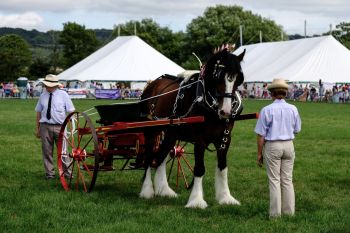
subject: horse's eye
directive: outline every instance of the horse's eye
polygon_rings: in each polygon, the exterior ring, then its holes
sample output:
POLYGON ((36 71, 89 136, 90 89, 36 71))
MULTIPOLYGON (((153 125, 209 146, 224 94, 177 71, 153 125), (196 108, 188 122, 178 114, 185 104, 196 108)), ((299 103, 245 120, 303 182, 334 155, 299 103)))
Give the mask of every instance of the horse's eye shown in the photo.
POLYGON ((231 82, 234 80, 233 75, 232 77, 231 75, 227 77, 228 81, 231 82))

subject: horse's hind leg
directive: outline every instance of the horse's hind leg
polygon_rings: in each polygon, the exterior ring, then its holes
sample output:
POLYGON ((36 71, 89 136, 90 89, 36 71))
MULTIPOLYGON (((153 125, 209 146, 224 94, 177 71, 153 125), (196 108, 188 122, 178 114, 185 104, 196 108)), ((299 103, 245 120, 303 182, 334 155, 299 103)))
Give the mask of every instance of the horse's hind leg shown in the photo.
POLYGON ((154 190, 152 180, 151 164, 153 159, 153 155, 152 153, 153 149, 154 135, 150 134, 146 134, 146 146, 144 154, 145 158, 145 162, 144 165, 145 169, 145 173, 141 191, 139 195, 142 198, 149 199, 154 197, 154 190))
POLYGON ((215 176, 215 186, 216 200, 217 200, 219 204, 236 205, 240 205, 240 202, 233 197, 230 192, 228 185, 228 175, 227 177, 228 170, 226 160, 227 162, 227 146, 226 149, 221 149, 218 145, 217 150, 217 155, 218 161, 215 176))
POLYGON ((154 192, 152 180, 151 175, 151 168, 149 165, 146 169, 145 175, 141 191, 139 195, 142 198, 149 199, 154 197, 154 192))
POLYGON ((208 206, 205 200, 204 201, 203 189, 202 180, 205 172, 204 161, 204 155, 205 147, 203 146, 198 146, 196 143, 194 149, 195 159, 194 176, 195 176, 193 184, 193 187, 188 201, 185 207, 188 208, 199 208, 203 209, 207 207, 208 206))
POLYGON ((177 197, 177 194, 170 188, 167 180, 166 171, 166 158, 169 151, 174 147, 176 140, 169 140, 165 139, 162 144, 158 153, 157 159, 161 164, 157 167, 154 178, 154 182, 155 194, 159 196, 166 197, 177 197))

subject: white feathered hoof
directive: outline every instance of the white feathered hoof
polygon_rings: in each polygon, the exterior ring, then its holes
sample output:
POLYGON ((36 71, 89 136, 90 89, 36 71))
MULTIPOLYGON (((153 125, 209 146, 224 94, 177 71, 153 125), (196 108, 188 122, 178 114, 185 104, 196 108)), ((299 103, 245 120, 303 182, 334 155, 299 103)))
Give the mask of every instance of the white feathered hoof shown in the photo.
POLYGON ((218 202, 221 205, 240 205, 240 202, 234 198, 230 195, 226 196, 225 196, 219 199, 218 202))
POLYGON ((167 186, 160 188, 156 188, 156 195, 162 197, 176 198, 178 196, 176 192, 175 194, 175 190, 174 192, 169 186, 167 186))
POLYGON ((150 199, 154 197, 154 191, 152 186, 147 186, 149 187, 143 187, 139 195, 141 197, 139 198, 150 199))
POLYGON ((207 203, 205 202, 207 201, 201 200, 190 200, 186 205, 185 207, 188 208, 197 208, 204 209, 208 207, 207 203))
POLYGON ((154 192, 153 184, 151 178, 151 168, 149 168, 146 170, 146 174, 145 179, 143 183, 141 191, 139 196, 142 198, 146 199, 150 199, 153 198, 155 193, 154 192))

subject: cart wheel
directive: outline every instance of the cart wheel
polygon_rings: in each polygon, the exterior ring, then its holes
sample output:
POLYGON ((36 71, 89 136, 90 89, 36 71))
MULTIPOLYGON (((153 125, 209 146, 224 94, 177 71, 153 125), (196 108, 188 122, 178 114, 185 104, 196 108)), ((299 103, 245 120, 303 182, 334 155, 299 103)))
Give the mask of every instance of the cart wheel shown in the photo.
POLYGON ((185 147, 189 143, 181 141, 177 141, 177 142, 174 147, 169 153, 169 159, 166 163, 170 163, 170 168, 168 178, 168 182, 169 180, 176 160, 177 167, 176 176, 176 186, 178 189, 179 185, 179 179, 183 177, 185 188, 188 189, 189 187, 189 182, 193 177, 193 169, 191 165, 191 161, 189 161, 188 155, 192 155, 195 153, 190 153, 185 151, 185 147))
POLYGON ((57 148, 58 160, 57 160, 61 183, 64 189, 69 192, 74 186, 76 190, 83 189, 84 192, 90 192, 94 186, 96 181, 99 165, 98 141, 95 129, 89 117, 85 113, 73 112, 67 116, 63 124, 59 135, 57 148))

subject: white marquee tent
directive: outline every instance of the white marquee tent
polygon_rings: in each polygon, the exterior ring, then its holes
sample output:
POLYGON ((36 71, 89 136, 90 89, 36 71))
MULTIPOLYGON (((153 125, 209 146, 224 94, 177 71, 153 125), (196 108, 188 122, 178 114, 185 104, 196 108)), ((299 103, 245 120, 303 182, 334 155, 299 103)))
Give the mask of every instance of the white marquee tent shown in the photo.
POLYGON ((275 78, 283 78, 291 82, 318 82, 320 78, 324 83, 350 83, 350 51, 340 43, 333 36, 324 36, 320 37, 310 38, 278 42, 271 42, 255 44, 240 47, 233 53, 240 54, 246 48, 246 53, 242 63, 242 67, 245 77, 245 82, 270 82, 275 78))
POLYGON ((92 80, 97 81, 144 81, 153 80, 164 74, 177 75, 185 70, 169 59, 136 36, 120 36, 115 39, 86 58, 71 67, 58 75, 59 80, 71 81, 69 80, 86 81, 92 80))

